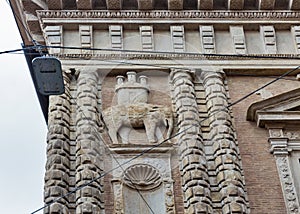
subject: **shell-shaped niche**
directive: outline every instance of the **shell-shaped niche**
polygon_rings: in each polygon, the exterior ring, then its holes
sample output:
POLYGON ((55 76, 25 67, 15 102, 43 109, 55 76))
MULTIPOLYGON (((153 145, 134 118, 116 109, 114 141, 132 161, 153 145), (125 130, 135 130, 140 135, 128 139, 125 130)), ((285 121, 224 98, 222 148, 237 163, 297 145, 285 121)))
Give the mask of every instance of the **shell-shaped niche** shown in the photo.
POLYGON ((134 189, 143 190, 148 190, 153 189, 157 187, 161 184, 161 177, 158 170, 151 166, 142 164, 140 165, 135 165, 130 167, 125 170, 123 180, 124 178, 124 183, 128 186, 134 189))

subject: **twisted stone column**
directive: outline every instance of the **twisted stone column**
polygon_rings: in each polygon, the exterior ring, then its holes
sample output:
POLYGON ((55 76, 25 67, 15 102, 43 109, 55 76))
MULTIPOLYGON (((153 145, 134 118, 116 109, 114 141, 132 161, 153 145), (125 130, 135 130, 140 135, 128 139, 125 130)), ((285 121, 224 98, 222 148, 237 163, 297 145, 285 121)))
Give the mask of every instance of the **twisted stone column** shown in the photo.
POLYGON ((220 194, 223 214, 236 213, 248 213, 247 204, 247 198, 245 190, 245 185, 244 178, 242 174, 242 170, 239 152, 233 128, 232 120, 229 109, 225 107, 229 105, 225 86, 223 80, 224 71, 202 71, 201 76, 205 90, 210 127, 210 139, 213 144, 213 156, 216 169, 217 185, 220 189, 220 194))
POLYGON ((211 202, 210 190, 210 186, 207 171, 207 163, 203 147, 203 141, 200 126, 200 120, 196 100, 194 86, 192 80, 194 74, 190 71, 178 70, 174 69, 171 73, 171 79, 173 87, 173 99, 175 102, 176 109, 175 109, 178 116, 178 132, 183 133, 179 135, 178 141, 180 156, 180 168, 184 198, 185 213, 213 213, 211 202))
MULTIPOLYGON (((68 193, 69 189, 69 177, 70 161, 69 157, 70 151, 70 132, 69 128, 70 124, 71 107, 70 100, 70 79, 68 75, 64 73, 65 93, 59 96, 50 96, 49 101, 48 126, 47 145, 47 158, 45 178, 44 196, 44 200, 46 204, 68 193)), ((57 213, 69 214, 68 203, 69 203, 68 198, 63 198, 58 201, 54 203, 50 206, 44 209, 44 214, 57 213)))
MULTIPOLYGON (((98 109, 98 75, 96 71, 82 71, 79 75, 77 85, 77 96, 76 103, 77 107, 76 122, 76 186, 79 187, 89 182, 93 179, 101 175, 103 170, 102 161, 102 152, 100 143, 101 141, 99 137, 100 119, 99 117, 100 113, 98 109)), ((103 178, 101 178, 87 186, 76 192, 76 213, 83 213, 87 214, 104 213, 103 184, 103 178)))

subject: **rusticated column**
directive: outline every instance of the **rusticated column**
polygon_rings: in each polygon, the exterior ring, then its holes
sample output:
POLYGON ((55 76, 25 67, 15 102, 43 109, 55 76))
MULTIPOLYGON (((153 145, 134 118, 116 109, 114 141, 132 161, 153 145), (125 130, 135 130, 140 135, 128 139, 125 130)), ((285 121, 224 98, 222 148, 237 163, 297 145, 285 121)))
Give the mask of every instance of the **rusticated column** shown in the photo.
MULTIPOLYGON (((69 189, 69 177, 70 161, 69 157, 70 151, 70 132, 69 128, 70 122, 70 79, 68 75, 64 73, 65 93, 61 95, 57 96, 50 96, 49 101, 48 126, 47 145, 47 158, 45 178, 44 196, 44 200, 46 204, 68 193, 69 189)), ((44 214, 57 213, 61 213, 66 214, 70 213, 68 207, 68 198, 62 198, 48 207, 44 209, 44 214)))
MULTIPOLYGON (((100 120, 98 106, 98 75, 96 71, 90 71, 86 70, 80 72, 77 84, 77 96, 76 103, 77 107, 76 124, 76 186, 79 187, 89 182, 93 179, 101 175, 103 170, 101 140, 99 137, 100 120)), ((87 186, 76 192, 76 213, 83 213, 87 214, 104 213, 103 184, 103 179, 101 178, 87 186)))
POLYGON ((245 188, 244 178, 242 174, 242 170, 239 152, 237 143, 235 139, 235 134, 233 128, 231 116, 228 107, 228 99, 225 86, 223 81, 224 71, 202 71, 201 76, 205 89, 207 106, 210 126, 210 139, 213 144, 213 156, 216 169, 217 185, 220 189, 220 194, 223 214, 236 213, 248 213, 247 204, 247 198, 245 188))
POLYGON ((210 187, 207 171, 207 163, 203 147, 203 140, 200 126, 200 122, 196 100, 194 86, 192 81, 194 73, 190 71, 187 71, 174 69, 171 73, 171 79, 173 87, 173 99, 175 102, 176 109, 175 109, 178 116, 178 132, 183 133, 179 135, 178 141, 180 156, 180 168, 184 198, 185 213, 213 213, 211 204, 210 187))

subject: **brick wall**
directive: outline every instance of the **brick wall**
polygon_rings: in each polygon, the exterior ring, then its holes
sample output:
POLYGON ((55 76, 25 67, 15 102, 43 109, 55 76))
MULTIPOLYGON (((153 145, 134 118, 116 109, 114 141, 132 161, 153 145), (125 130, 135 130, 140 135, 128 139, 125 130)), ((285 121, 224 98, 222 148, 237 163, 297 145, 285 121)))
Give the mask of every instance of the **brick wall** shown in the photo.
MULTIPOLYGON (((256 214, 271 213, 281 214, 286 213, 281 187, 274 157, 269 151, 268 135, 269 136, 267 129, 257 127, 255 122, 246 121, 246 115, 248 107, 254 102, 261 100, 261 95, 258 94, 253 96, 232 107, 233 113, 242 161, 246 182, 246 186, 250 203, 251 212, 256 214)), ((231 101, 233 102, 268 82, 272 80, 271 78, 257 77, 238 77, 228 76, 228 82, 229 92, 231 97, 231 101)), ((267 92, 270 92, 275 95, 294 89, 299 85, 299 81, 281 80, 266 88, 267 92)))

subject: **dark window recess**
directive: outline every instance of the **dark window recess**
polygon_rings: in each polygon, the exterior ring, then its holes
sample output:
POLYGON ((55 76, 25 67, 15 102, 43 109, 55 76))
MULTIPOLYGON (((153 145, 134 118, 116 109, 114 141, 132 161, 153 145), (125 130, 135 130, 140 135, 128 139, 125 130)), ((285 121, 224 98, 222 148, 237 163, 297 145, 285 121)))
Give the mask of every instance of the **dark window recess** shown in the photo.
POLYGON ((76 10, 77 8, 76 0, 66 0, 68 1, 63 1, 63 9, 68 10, 76 10))
POLYGON ((161 10, 167 10, 168 8, 168 6, 167 1, 161 0, 156 0, 155 3, 155 8, 161 10))
POLYGON ((123 1, 122 9, 127 10, 136 10, 138 9, 138 5, 137 0, 127 0, 123 1))
POLYGON ((183 1, 183 8, 187 10, 195 10, 193 9, 197 8, 197 0, 187 0, 183 1))
POLYGON ((96 10, 105 10, 107 6, 106 5, 106 1, 104 0, 96 0, 98 1, 94 1, 94 6, 96 10))
POLYGON ((252 10, 257 9, 257 4, 256 0, 248 0, 244 1, 244 9, 247 10, 252 10))
POLYGON ((226 10, 227 8, 227 1, 221 0, 214 0, 213 3, 213 8, 217 10, 226 10))

